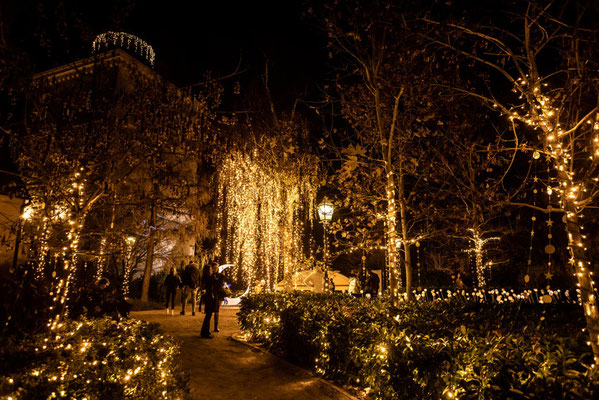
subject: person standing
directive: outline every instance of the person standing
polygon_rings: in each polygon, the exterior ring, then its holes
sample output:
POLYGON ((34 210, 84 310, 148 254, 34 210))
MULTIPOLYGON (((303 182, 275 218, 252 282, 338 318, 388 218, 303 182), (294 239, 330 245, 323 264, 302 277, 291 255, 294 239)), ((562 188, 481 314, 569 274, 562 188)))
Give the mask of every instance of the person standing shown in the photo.
POLYGON ((192 316, 195 315, 197 290, 199 286, 200 271, 194 261, 191 261, 185 268, 182 279, 182 293, 181 298, 182 308, 181 315, 185 315, 185 310, 187 301, 189 296, 191 295, 192 305, 192 316))
POLYGON ((315 267, 310 273, 304 280, 304 284, 311 289, 312 292, 317 293, 324 293, 324 283, 325 275, 323 270, 319 267, 315 267))
POLYGON ((205 305, 205 315, 201 330, 201 337, 206 338, 214 338, 210 333, 210 320, 217 307, 217 279, 215 275, 217 272, 217 268, 216 263, 211 263, 204 268, 202 279, 202 289, 205 305))
POLYGON ((218 269, 218 264, 215 262, 212 263, 213 274, 213 278, 215 286, 215 302, 213 310, 214 318, 214 332, 219 332, 218 326, 219 316, 219 312, 220 306, 224 299, 226 295, 224 288, 225 285, 224 276, 218 269))
POLYGON ((166 307, 167 315, 173 315, 174 311, 175 297, 177 289, 181 286, 181 279, 177 272, 176 267, 171 267, 170 272, 165 279, 164 284, 166 291, 166 307), (169 299, 171 304, 169 308, 169 306, 169 299))
POLYGON ((348 294, 349 294, 355 297, 359 297, 360 295, 360 286, 356 271, 352 271, 349 279, 348 286, 348 294))
POLYGON ((365 293, 370 295, 373 298, 377 296, 379 288, 380 280, 378 276, 374 271, 370 270, 368 278, 366 284, 366 289, 365 293))

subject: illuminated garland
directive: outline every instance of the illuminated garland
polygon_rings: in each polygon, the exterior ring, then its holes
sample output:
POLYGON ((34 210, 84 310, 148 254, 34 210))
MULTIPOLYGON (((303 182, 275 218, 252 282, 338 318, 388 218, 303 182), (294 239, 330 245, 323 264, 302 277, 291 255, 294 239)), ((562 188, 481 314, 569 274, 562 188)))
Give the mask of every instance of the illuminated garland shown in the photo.
POLYGON ((119 46, 123 48, 134 52, 138 54, 149 62, 151 66, 154 66, 155 57, 155 53, 152 47, 143 40, 138 37, 128 33, 122 32, 114 32, 110 31, 97 35, 92 44, 92 48, 94 53, 98 52, 111 46, 119 46))
POLYGON ((103 275, 105 263, 105 255, 107 238, 103 236, 100 243, 99 254, 97 259, 97 263, 96 280, 99 280, 103 275))
POLYGON ((395 181, 393 171, 389 170, 387 172, 387 186, 386 190, 387 204, 386 226, 387 252, 387 262, 390 279, 389 283, 392 302, 393 305, 396 305, 400 295, 399 288, 403 287, 402 276, 399 270, 398 259, 396 221, 396 208, 395 199, 396 195, 395 188, 395 181))

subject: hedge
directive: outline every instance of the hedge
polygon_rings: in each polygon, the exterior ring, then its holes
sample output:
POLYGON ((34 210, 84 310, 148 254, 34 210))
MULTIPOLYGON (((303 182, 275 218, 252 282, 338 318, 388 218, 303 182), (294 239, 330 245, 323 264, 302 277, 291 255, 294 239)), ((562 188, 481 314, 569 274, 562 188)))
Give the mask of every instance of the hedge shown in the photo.
POLYGON ((188 399, 187 379, 177 365, 178 347, 171 338, 161 335, 156 325, 134 320, 116 320, 106 318, 94 320, 65 321, 58 331, 41 333, 24 337, 3 337, 0 351, 0 399, 49 399, 53 398, 86 399, 188 399))
POLYGON ((403 303, 397 308, 391 308, 385 300, 371 300, 335 294, 327 295, 292 293, 251 295, 243 299, 238 317, 242 328, 251 339, 329 379, 363 389, 374 399, 581 399, 599 398, 598 372, 592 365, 592 353, 586 343, 589 337, 583 332, 584 318, 580 307, 575 304, 531 304, 524 302, 484 303, 451 298, 438 301, 403 303))

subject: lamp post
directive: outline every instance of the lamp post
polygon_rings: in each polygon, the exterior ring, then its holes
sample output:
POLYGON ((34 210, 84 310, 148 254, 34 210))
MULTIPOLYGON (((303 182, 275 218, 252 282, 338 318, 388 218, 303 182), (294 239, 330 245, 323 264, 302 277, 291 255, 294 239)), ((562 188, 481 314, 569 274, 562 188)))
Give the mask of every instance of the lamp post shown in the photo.
POLYGON ((18 263, 18 257, 24 223, 31 218, 33 211, 27 200, 25 200, 22 204, 20 208, 20 217, 18 221, 14 250, 12 264, 12 271, 16 271, 18 263))
POLYGON ((323 257, 324 265, 324 291, 329 292, 330 287, 328 275, 329 269, 329 254, 328 231, 328 225, 332 218, 334 210, 333 204, 325 197, 322 202, 318 205, 317 209, 319 218, 323 225, 324 249, 323 257))

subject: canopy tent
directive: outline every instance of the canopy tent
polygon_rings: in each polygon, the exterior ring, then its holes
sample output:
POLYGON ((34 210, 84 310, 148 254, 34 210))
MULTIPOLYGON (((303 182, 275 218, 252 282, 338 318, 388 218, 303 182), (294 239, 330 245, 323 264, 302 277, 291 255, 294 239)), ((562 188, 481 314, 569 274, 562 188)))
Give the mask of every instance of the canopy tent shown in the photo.
MULTIPOLYGON (((299 271, 279 282, 275 286, 275 291, 291 291, 295 290, 304 291, 312 291, 313 287, 309 283, 310 279, 315 275, 315 269, 308 269, 310 270, 299 271)), ((335 286, 335 291, 342 291, 346 292, 348 290, 349 282, 349 278, 337 271, 329 271, 329 278, 332 278, 335 286)))

